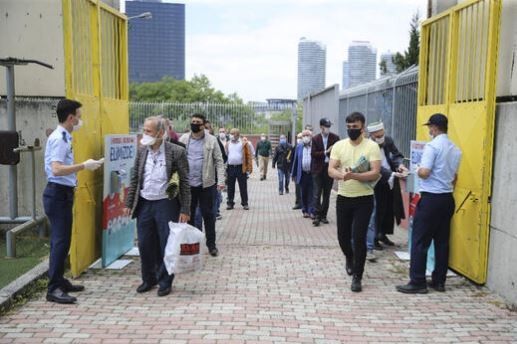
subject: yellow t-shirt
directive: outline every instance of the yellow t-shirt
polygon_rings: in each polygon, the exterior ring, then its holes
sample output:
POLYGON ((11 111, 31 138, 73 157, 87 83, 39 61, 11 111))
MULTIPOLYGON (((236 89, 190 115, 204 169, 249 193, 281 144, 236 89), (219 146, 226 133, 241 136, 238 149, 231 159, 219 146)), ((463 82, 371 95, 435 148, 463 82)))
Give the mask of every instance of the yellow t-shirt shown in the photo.
MULTIPOLYGON (((364 157, 369 162, 381 160, 380 149, 378 144, 369 139, 363 139, 359 145, 355 146, 351 144, 350 139, 346 138, 339 141, 332 147, 330 158, 338 161, 339 170, 349 167, 351 168, 357 165, 361 158, 364 157)), ((374 194, 372 183, 366 182, 362 182, 355 180, 350 180, 344 181, 340 180, 338 183, 338 194, 347 197, 356 197, 372 195, 374 194)))

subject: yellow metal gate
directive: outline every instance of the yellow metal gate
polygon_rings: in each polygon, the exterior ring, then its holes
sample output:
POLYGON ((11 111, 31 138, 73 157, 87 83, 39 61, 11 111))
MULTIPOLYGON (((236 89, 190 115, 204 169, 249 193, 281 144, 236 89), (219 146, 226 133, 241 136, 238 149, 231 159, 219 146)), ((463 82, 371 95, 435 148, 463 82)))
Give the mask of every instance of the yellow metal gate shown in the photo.
MULTIPOLYGON (((84 127, 74 135, 74 149, 75 159, 79 162, 89 158, 100 158, 103 154, 103 135, 129 133, 128 100, 127 39, 127 20, 125 16, 98 0, 63 0, 63 24, 65 51, 66 96, 79 101, 83 104, 82 108, 84 127)), ((78 174, 78 186, 76 192, 73 217, 72 243, 70 253, 70 259, 72 275, 77 276, 99 257, 101 245, 102 193, 103 177, 101 171, 83 172, 78 174)))
MULTIPOLYGON (((426 20, 422 25, 417 123, 425 123, 430 115, 440 111, 449 117, 449 136, 460 148, 463 154, 454 195, 456 203, 456 208, 452 223, 449 266, 477 283, 485 283, 487 266, 490 206, 496 87, 497 69, 497 58, 501 5, 501 0, 473 0, 462 3, 439 15, 426 20)), ((417 126, 417 139, 424 141, 427 137, 427 127, 417 126)))

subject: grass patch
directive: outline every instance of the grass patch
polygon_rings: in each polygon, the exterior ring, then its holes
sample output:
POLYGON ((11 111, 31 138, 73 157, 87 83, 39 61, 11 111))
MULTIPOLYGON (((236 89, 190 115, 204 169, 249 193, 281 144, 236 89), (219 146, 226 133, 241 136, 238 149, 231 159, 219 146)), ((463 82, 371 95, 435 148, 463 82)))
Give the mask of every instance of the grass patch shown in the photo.
POLYGON ((31 299, 35 296, 46 290, 48 282, 47 278, 46 277, 36 280, 27 286, 23 291, 12 298, 10 303, 6 306, 0 308, 0 317, 8 314, 16 310, 25 304, 31 299))
POLYGON ((0 240, 0 288, 2 288, 41 262, 49 253, 49 239, 47 238, 40 239, 36 233, 32 233, 29 231, 16 237, 16 248, 17 258, 6 258, 6 245, 5 236, 4 234, 0 240))

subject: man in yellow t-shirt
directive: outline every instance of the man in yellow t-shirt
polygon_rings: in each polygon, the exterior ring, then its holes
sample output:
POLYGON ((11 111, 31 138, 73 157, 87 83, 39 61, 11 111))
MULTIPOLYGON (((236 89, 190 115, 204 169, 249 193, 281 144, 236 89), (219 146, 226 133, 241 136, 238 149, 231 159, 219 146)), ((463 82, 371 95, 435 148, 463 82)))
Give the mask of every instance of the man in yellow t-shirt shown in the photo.
POLYGON ((339 181, 338 195, 336 205, 338 240, 341 248, 346 258, 346 271, 348 275, 353 275, 351 290, 359 293, 362 289, 361 283, 366 257, 366 236, 369 222, 373 207, 375 182, 379 179, 381 163, 380 149, 378 144, 364 137, 365 123, 365 116, 357 111, 346 117, 347 132, 349 138, 338 141, 332 148, 329 164, 329 176, 339 181))

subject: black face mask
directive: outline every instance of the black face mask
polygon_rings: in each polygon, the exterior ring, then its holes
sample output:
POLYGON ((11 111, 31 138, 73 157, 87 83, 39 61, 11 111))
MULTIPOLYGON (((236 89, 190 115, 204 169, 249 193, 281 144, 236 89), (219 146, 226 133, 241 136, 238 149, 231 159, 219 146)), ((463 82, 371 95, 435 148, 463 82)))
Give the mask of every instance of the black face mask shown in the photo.
POLYGON ((347 131, 349 138, 353 141, 355 141, 361 134, 361 130, 363 129, 347 129, 347 131))
POLYGON ((204 125, 200 124, 191 123, 191 131, 194 133, 199 133, 197 132, 201 131, 201 127, 204 125))

